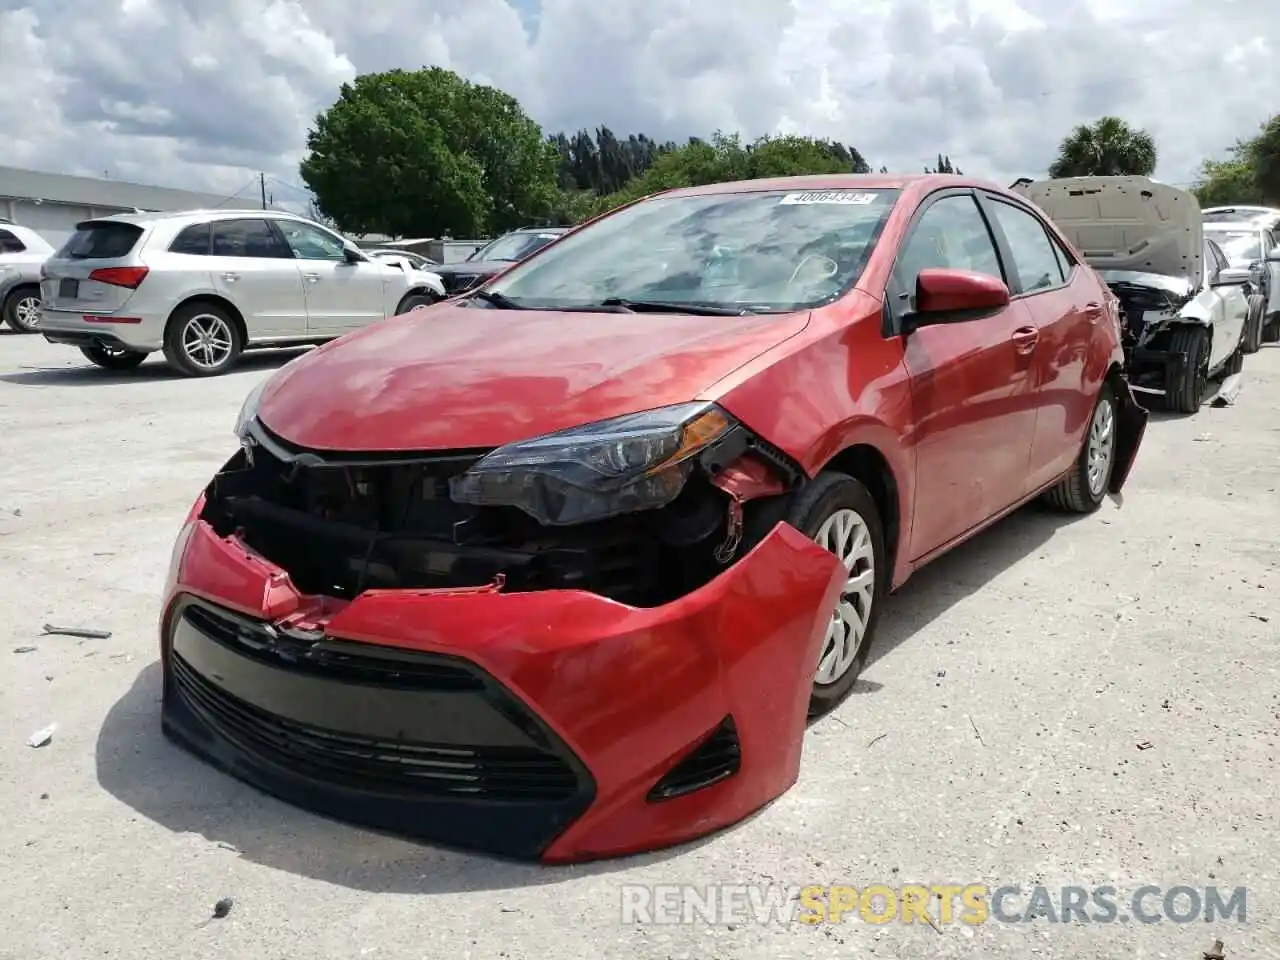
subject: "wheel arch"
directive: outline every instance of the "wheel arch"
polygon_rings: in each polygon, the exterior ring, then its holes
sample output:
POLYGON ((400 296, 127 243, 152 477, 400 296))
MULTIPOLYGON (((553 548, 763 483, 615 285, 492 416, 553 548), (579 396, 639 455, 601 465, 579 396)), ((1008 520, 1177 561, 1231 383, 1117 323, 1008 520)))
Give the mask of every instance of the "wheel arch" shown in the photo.
POLYGON ((166 321, 166 334, 177 313, 184 308, 194 305, 208 305, 220 308, 225 311, 236 326, 242 345, 248 345, 249 339, 246 322, 240 310, 230 301, 219 295, 207 293, 200 293, 187 297, 177 304, 170 313, 166 321))
POLYGON ((852 477, 866 486, 877 506, 885 534, 885 545, 889 560, 889 570, 897 572, 903 533, 903 492, 899 479, 895 474, 889 459, 879 447, 861 440, 843 448, 822 465, 821 469, 840 472, 852 477))

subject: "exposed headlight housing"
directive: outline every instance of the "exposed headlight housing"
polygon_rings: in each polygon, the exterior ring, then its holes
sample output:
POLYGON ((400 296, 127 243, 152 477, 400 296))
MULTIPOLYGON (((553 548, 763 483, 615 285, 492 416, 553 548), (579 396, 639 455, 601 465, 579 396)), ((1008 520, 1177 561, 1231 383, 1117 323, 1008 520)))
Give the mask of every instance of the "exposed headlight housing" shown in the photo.
POLYGON ((715 405, 697 402, 654 409, 581 426, 501 447, 481 459, 464 473, 450 480, 451 497, 457 502, 480 506, 509 506, 518 508, 548 526, 580 524, 664 506, 679 496, 698 456, 739 425, 715 405))
POLYGON ((267 378, 253 388, 244 401, 236 420, 234 429, 235 435, 238 439, 244 440, 248 433, 248 428, 256 418, 261 396, 271 378, 267 378))

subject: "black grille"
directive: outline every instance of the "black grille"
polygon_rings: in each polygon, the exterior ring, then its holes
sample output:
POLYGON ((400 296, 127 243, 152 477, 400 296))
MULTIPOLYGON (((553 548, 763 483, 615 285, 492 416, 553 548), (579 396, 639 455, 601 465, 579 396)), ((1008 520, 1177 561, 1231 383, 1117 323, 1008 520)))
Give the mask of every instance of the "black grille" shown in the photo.
POLYGON ((709 737, 705 740, 661 779, 648 794, 648 801, 653 802, 670 799, 697 791, 736 774, 741 766, 741 750, 735 724, 731 716, 727 716, 709 737))
POLYGON ((332 783, 366 791, 518 801, 556 801, 570 798, 580 789, 572 771, 561 759, 537 749, 501 748, 469 749, 420 743, 378 741, 297 723, 272 715, 229 694, 199 675, 175 652, 170 667, 175 687, 203 721, 224 737, 281 767, 332 783))
POLYGON ((484 687, 484 680, 471 669, 444 657, 397 656, 396 652, 362 644, 341 644, 328 639, 322 648, 315 645, 323 637, 278 629, 262 622, 240 617, 205 606, 192 604, 183 609, 183 618, 205 636, 251 660, 273 666, 288 663, 289 669, 341 682, 364 684, 389 689, 410 689, 426 691, 481 691, 484 687))

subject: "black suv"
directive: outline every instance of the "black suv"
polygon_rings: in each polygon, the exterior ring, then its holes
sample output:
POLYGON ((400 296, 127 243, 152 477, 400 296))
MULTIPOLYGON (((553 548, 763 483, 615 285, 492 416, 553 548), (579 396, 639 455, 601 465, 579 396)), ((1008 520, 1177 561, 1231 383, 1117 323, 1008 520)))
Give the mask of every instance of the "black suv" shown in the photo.
POLYGON ((429 268, 431 272, 440 276, 447 293, 451 296, 461 293, 481 283, 515 263, 526 258, 567 231, 568 227, 528 227, 512 231, 490 242, 475 252, 466 260, 459 263, 435 265, 429 268))

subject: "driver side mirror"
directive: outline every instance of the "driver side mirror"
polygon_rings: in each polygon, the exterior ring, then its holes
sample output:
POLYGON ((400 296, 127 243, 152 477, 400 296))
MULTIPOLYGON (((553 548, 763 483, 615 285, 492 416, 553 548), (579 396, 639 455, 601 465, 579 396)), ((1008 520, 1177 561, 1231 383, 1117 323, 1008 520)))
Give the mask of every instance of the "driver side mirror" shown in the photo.
POLYGON ((963 322, 987 316, 1009 304, 1011 296, 1009 288, 998 277, 964 270, 931 268, 920 271, 916 280, 915 308, 911 321, 912 327, 944 323, 963 322))
POLYGON ((360 251, 353 247, 344 247, 344 258, 346 263, 351 264, 365 262, 369 259, 360 251))
POLYGON ((1265 260, 1270 263, 1280 263, 1280 246, 1275 247, 1267 253, 1265 260))

